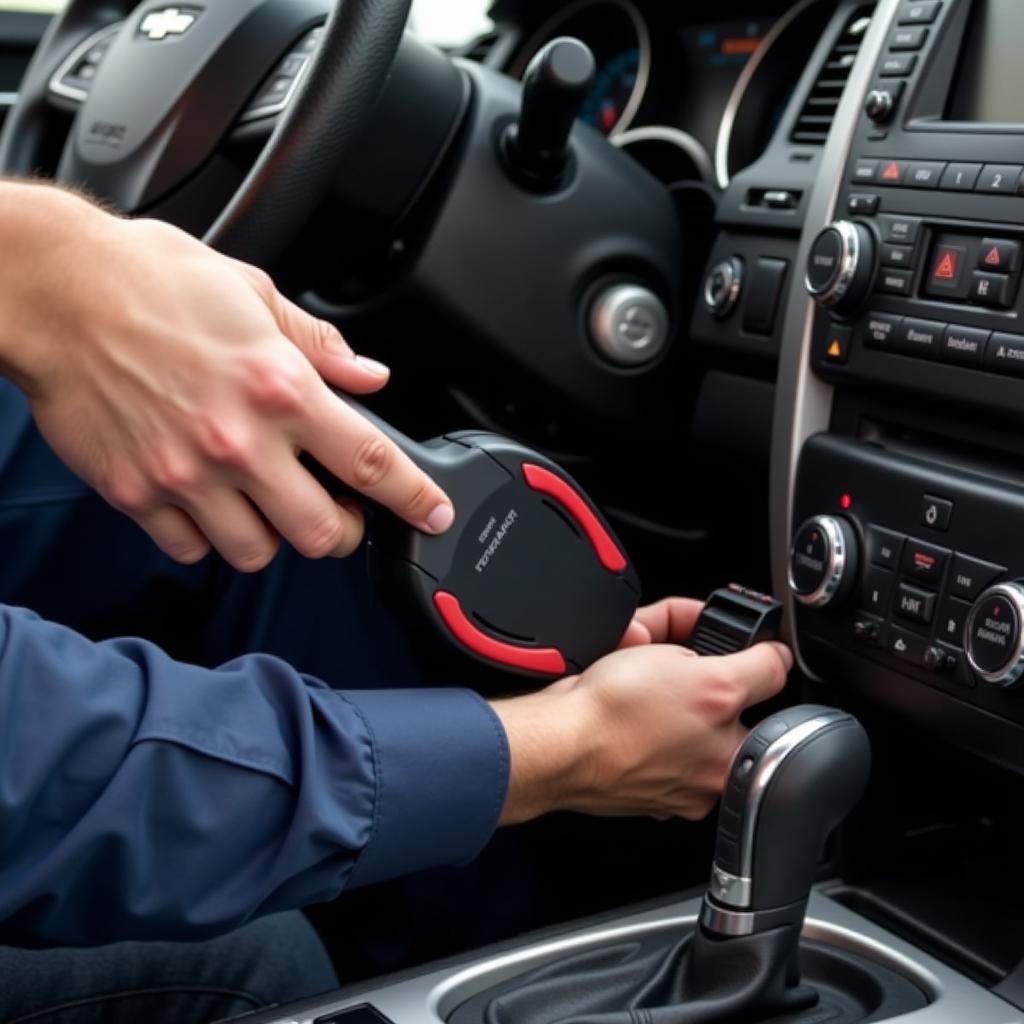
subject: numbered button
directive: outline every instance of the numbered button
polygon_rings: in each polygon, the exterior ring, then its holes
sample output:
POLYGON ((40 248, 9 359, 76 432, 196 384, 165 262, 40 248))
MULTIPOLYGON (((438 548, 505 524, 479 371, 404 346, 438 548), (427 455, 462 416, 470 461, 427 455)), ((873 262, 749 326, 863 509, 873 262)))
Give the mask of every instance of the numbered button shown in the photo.
POLYGON ((975 191, 980 192, 1012 195, 1016 194, 1017 187, 1024 170, 1024 165, 1007 165, 985 164, 975 186, 975 191))

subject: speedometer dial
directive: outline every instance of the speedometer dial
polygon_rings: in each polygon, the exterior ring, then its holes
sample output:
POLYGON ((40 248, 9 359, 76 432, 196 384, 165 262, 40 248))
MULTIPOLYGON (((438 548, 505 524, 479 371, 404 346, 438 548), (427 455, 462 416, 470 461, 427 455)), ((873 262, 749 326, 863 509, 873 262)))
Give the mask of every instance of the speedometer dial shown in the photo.
POLYGON ((510 69, 514 76, 521 77, 533 56, 545 45, 557 36, 572 36, 586 43, 594 53, 598 68, 595 83, 582 108, 581 119, 607 135, 625 130, 632 121, 643 99, 650 71, 650 38, 646 23, 633 5, 625 0, 582 0, 569 6, 546 22, 524 47, 510 69))

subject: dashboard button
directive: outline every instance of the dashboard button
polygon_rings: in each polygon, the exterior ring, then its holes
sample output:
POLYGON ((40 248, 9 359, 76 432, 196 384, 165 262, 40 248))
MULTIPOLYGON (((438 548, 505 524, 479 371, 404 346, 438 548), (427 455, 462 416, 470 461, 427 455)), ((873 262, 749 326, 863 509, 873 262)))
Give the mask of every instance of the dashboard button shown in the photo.
POLYGON ((954 557, 949 585, 950 594, 969 601, 974 599, 1000 576, 1007 572, 1004 567, 956 553, 954 557))
POLYGON ((744 332, 763 335, 771 335, 774 330, 779 299, 782 293, 789 264, 788 260, 760 256, 752 271, 742 318, 742 328, 744 332))
POLYGON ((851 193, 848 200, 847 207, 849 213, 856 215, 869 216, 873 215, 877 212, 880 200, 878 194, 862 193, 851 193))
POLYGON ((903 182, 909 166, 908 162, 891 159, 881 161, 875 181, 880 184, 892 187, 900 186, 903 182))
POLYGON ((899 27, 890 35, 888 47, 890 51, 897 52, 917 51, 923 47, 927 39, 929 29, 922 27, 899 27))
POLYGON ((971 605, 954 597, 949 597, 942 603, 938 617, 938 629, 937 634, 939 639, 959 648, 963 646, 963 632, 967 616, 970 611, 971 605))
POLYGON ((985 164, 975 186, 976 192, 997 193, 1011 195, 1016 194, 1017 185, 1024 171, 1024 165, 985 164))
POLYGON ((1015 684, 1022 675, 1021 645, 1024 628, 1022 613, 1024 609, 1024 597, 1018 584, 1010 583, 996 586, 985 592, 973 607, 968 617, 965 632, 965 645, 971 666, 982 679, 994 685, 1008 687, 1015 684))
POLYGON ((894 570, 900 565, 900 554, 903 550, 903 544, 906 539, 903 534, 888 530, 880 526, 868 526, 867 531, 867 548, 868 562, 881 568, 894 570))
POLYGON ((876 313, 870 313, 864 323, 862 330, 862 339, 866 347, 872 348, 891 349, 895 347, 895 337, 902 323, 902 317, 888 314, 876 313))
POLYGON ((902 659, 919 665, 923 665, 927 641, 923 638, 905 629, 894 625, 889 628, 886 645, 889 652, 902 659))
POLYGON ((851 180, 857 183, 866 184, 870 184, 875 182, 877 176, 879 164, 879 160, 875 159, 859 159, 855 161, 853 170, 851 174, 851 180))
POLYGON ((956 325, 948 325, 943 341, 941 356, 945 361, 966 366, 978 366, 983 362, 986 346, 992 334, 988 331, 956 325))
POLYGON ((901 583, 897 589, 895 607, 896 614, 903 618, 926 625, 930 624, 934 615, 936 597, 934 593, 920 589, 909 584, 901 583))
POLYGON ((896 346, 898 351, 915 356, 931 358, 940 358, 946 325, 942 323, 911 318, 905 318, 896 336, 896 346))
POLYGON ((946 168, 946 164, 938 162, 916 162, 911 164, 904 180, 905 185, 912 188, 933 189, 938 188, 941 177, 946 168))
POLYGON ((864 608, 884 618, 888 612, 895 576, 893 572, 872 565, 865 575, 863 599, 864 608))
POLYGON ((1024 336, 998 333, 992 335, 985 356, 985 367, 999 373, 1020 377, 1024 377, 1024 336))
POLYGON ((912 54, 904 55, 888 55, 883 58, 879 71, 879 77, 905 77, 910 75, 914 70, 917 60, 917 56, 912 54))
POLYGON ((988 271, 1011 274, 1016 272, 1019 266, 1021 247, 1019 242, 1001 239, 984 238, 979 249, 978 262, 978 268, 988 271))
POLYGON ((949 500, 925 494, 922 500, 921 523, 929 528, 945 532, 949 527, 953 511, 953 503, 949 500))
POLYGON ((895 570, 900 563, 900 555, 905 539, 903 535, 877 526, 868 526, 866 538, 869 563, 873 565, 895 570))
POLYGON ((885 244, 881 247, 880 260, 881 265, 885 267, 904 268, 910 268, 913 263, 913 256, 914 250, 912 246, 905 246, 894 244, 885 244))
POLYGON ((908 578, 919 583, 925 583, 938 587, 951 553, 948 549, 940 548, 915 539, 909 539, 905 545, 902 562, 903 573, 908 578))
POLYGON ((921 25, 934 23, 941 7, 941 0, 908 0, 900 11, 898 17, 898 25, 921 25))
POLYGON ((844 365, 848 362, 852 333, 852 328, 848 325, 837 323, 833 321, 830 324, 825 336, 823 351, 823 360, 826 364, 835 365, 844 365))
POLYGON ((1008 308, 1013 305, 1013 295, 1012 280, 1009 276, 979 271, 973 271, 971 280, 969 296, 974 301, 983 305, 995 308, 1008 308))
POLYGON ((904 296, 909 295, 911 290, 911 272, 883 268, 876 284, 877 291, 889 294, 904 296))
POLYGON ((940 243, 934 247, 925 288, 926 294, 944 298, 966 298, 969 291, 970 285, 967 251, 966 246, 940 243))
POLYGON ((942 177, 940 183, 940 188, 944 190, 957 191, 973 191, 982 170, 982 163, 949 163, 942 177))
POLYGON ((913 245, 916 241, 920 230, 921 221, 915 218, 896 215, 884 215, 879 217, 879 221, 882 232, 882 237, 884 242, 913 245))

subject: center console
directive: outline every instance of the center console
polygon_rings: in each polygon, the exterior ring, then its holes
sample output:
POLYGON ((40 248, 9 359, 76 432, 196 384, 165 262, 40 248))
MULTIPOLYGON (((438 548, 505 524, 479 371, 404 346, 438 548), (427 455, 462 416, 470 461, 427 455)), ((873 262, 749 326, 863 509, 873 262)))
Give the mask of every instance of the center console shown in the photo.
POLYGON ((835 177, 821 183, 818 225, 808 224, 803 254, 803 282, 792 293, 780 377, 775 458, 776 523, 787 523, 788 539, 776 536, 775 580, 792 592, 791 625, 803 667, 812 675, 898 709, 933 731, 1018 771, 1024 771, 1024 694, 1018 690, 1024 668, 1024 548, 1020 527, 1024 516, 1024 291, 1024 65, 1010 42, 1024 35, 1024 6, 1012 0, 903 0, 878 9, 890 15, 867 69, 865 90, 850 99, 848 131, 830 147, 835 177), (816 304, 808 319, 807 294, 816 304))

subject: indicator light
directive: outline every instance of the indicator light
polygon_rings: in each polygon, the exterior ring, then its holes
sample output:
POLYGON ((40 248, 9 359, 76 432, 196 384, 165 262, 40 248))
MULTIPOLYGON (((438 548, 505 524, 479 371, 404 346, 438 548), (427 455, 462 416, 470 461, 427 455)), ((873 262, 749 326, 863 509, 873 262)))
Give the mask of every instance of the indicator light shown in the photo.
POLYGON ((852 496, 848 493, 842 494, 839 503, 842 510, 849 510, 852 506, 852 496))

